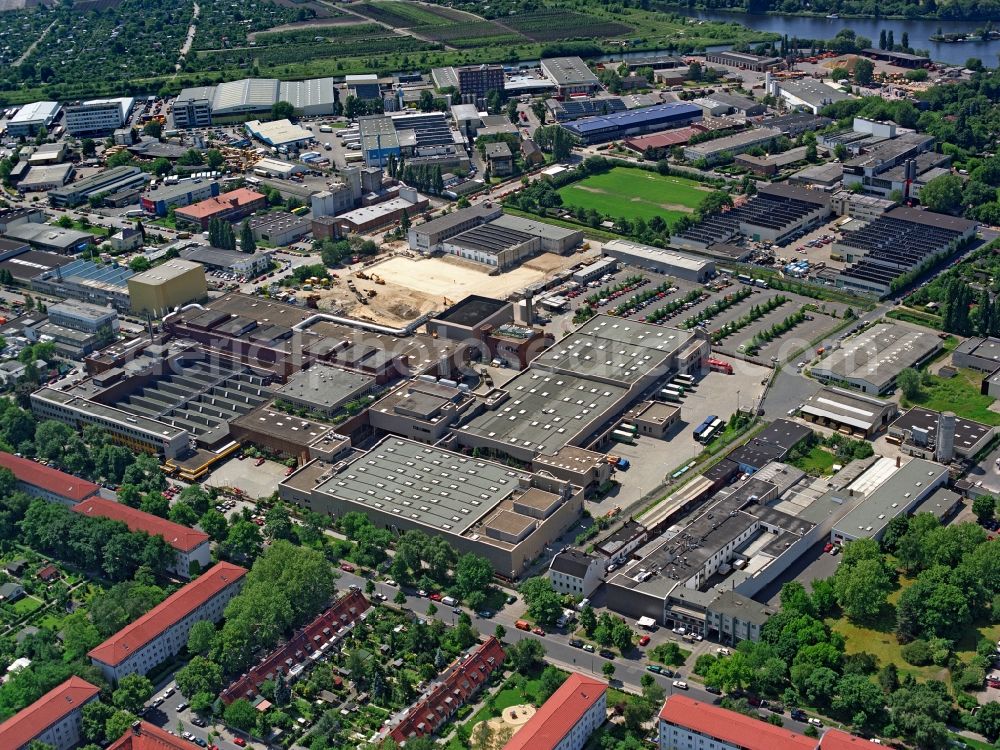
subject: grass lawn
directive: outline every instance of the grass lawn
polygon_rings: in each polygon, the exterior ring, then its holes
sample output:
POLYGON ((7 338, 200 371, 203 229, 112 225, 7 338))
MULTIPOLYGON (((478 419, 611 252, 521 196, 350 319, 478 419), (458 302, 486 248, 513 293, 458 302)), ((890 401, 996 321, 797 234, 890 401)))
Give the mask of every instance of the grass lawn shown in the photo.
POLYGON ((971 369, 962 369, 951 379, 933 375, 929 376, 929 385, 922 385, 920 395, 914 399, 902 398, 901 405, 905 408, 917 405, 937 411, 952 411, 958 416, 991 425, 1000 425, 1000 414, 989 409, 994 399, 980 393, 980 385, 983 375, 971 369))
POLYGON ((633 220, 641 218, 647 221, 658 215, 671 224, 681 217, 695 209, 709 191, 696 181, 676 176, 663 176, 649 171, 625 167, 616 167, 606 173, 592 176, 558 189, 566 207, 593 209, 603 214, 633 220))
POLYGON ((813 447, 807 455, 793 463, 796 467, 810 474, 820 476, 828 474, 833 466, 838 460, 834 454, 818 445, 813 447))
POLYGON ((43 603, 33 597, 27 596, 14 603, 13 610, 19 615, 24 615, 35 611, 43 606, 43 603))

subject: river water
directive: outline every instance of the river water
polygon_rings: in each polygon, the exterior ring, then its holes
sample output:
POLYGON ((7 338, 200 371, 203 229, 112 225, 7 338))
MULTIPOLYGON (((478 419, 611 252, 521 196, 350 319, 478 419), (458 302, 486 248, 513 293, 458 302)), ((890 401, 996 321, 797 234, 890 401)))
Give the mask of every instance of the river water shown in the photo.
POLYGON ((740 13, 700 10, 677 10, 685 14, 707 20, 738 23, 756 30, 777 33, 805 39, 831 39, 842 29, 852 29, 859 35, 869 38, 877 47, 880 30, 893 31, 895 43, 900 43, 903 31, 909 32, 909 47, 928 51, 933 60, 962 66, 969 57, 977 57, 988 67, 996 67, 1000 56, 1000 40, 954 43, 933 42, 928 38, 940 29, 945 33, 972 32, 985 22, 884 19, 832 19, 816 17, 740 13))

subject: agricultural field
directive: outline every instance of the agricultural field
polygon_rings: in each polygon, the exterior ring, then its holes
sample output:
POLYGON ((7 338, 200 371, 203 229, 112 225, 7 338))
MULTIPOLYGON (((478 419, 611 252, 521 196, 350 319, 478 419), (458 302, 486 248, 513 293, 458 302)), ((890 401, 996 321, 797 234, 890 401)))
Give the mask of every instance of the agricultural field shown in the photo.
POLYGON ((589 15, 563 10, 551 9, 517 15, 503 20, 503 25, 507 26, 535 42, 548 42, 573 39, 608 38, 633 34, 635 29, 627 25, 589 15))
POLYGON ((671 224, 684 215, 692 212, 709 192, 708 188, 695 181, 683 177, 658 175, 652 172, 624 167, 616 167, 605 173, 591 176, 558 189, 566 208, 594 209, 604 215, 632 220, 641 219, 647 221, 657 216, 671 224))
POLYGON ((493 21, 476 21, 476 22, 429 26, 422 26, 411 29, 413 33, 423 38, 443 43, 456 48, 477 48, 484 44, 497 45, 517 45, 525 42, 525 38, 519 34, 493 21))
POLYGON ((470 13, 443 7, 425 6, 390 0, 376 0, 347 6, 352 11, 396 28, 407 28, 452 25, 458 23, 468 24, 483 20, 470 13))

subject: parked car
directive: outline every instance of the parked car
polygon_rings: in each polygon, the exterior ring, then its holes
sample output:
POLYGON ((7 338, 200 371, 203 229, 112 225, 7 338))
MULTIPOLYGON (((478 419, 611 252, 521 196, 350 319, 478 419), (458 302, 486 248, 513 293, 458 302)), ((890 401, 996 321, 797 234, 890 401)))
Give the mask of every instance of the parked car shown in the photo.
POLYGON ((576 648, 582 648, 584 644, 582 640, 577 638, 572 638, 568 640, 570 646, 576 648))
POLYGON ((595 651, 595 647, 591 644, 587 643, 583 645, 583 650, 589 653, 594 653, 595 651))
POLYGON ((435 592, 430 594, 428 598, 433 601, 437 602, 441 602, 443 597, 439 592, 435 592))
POLYGON ((354 573, 357 569, 352 565, 345 562, 340 564, 340 569, 345 572, 354 573))
POLYGON ((614 659, 615 657, 614 653, 608 649, 604 648, 606 649, 602 649, 598 652, 600 656, 606 659, 614 659))
POLYGON ((813 726, 818 727, 822 727, 823 725, 821 720, 815 717, 808 717, 808 723, 813 726))
POLYGON ((674 680, 672 683, 673 687, 682 690, 688 690, 688 684, 681 680, 674 680))
POLYGON ((721 689, 715 686, 709 686, 711 685, 705 687, 706 692, 716 695, 721 695, 722 692, 721 689))
POLYGON ((797 708, 793 708, 790 712, 791 718, 796 721, 806 721, 807 716, 803 710, 797 708))
POLYGON ((659 665, 651 664, 646 667, 647 671, 657 674, 662 673, 662 669, 659 665))
POLYGON ((545 635, 545 631, 540 627, 536 626, 532 628, 531 632, 536 635, 543 636, 545 635))

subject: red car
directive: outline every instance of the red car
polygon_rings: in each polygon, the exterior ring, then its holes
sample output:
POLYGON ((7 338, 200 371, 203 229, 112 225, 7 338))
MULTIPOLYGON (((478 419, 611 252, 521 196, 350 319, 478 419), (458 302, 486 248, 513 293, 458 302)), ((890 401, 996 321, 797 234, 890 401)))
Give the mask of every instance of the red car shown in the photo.
POLYGON ((354 566, 348 563, 343 563, 340 565, 340 569, 346 572, 352 573, 356 570, 354 566))
POLYGON ((545 631, 540 627, 538 626, 534 626, 531 631, 532 633, 540 636, 544 636, 545 635, 545 631))
POLYGON ((263 457, 261 457, 256 460, 255 465, 256 466, 260 466, 264 464, 266 459, 263 457))
POLYGON ((286 470, 285 474, 286 476, 290 476, 291 474, 295 472, 296 468, 297 467, 290 467, 286 470))
POLYGON ((436 602, 440 602, 442 600, 442 596, 439 592, 434 592, 429 595, 429 599, 436 602))
POLYGON ((828 542, 829 543, 826 543, 823 549, 823 553, 828 553, 832 550, 833 546, 833 544, 828 542))
POLYGON ((246 745, 246 741, 239 737, 237 737, 233 739, 234 744, 241 747, 245 747, 246 745))
POLYGON ((639 642, 639 646, 647 646, 650 641, 651 640, 649 635, 644 635, 640 638, 639 642))

